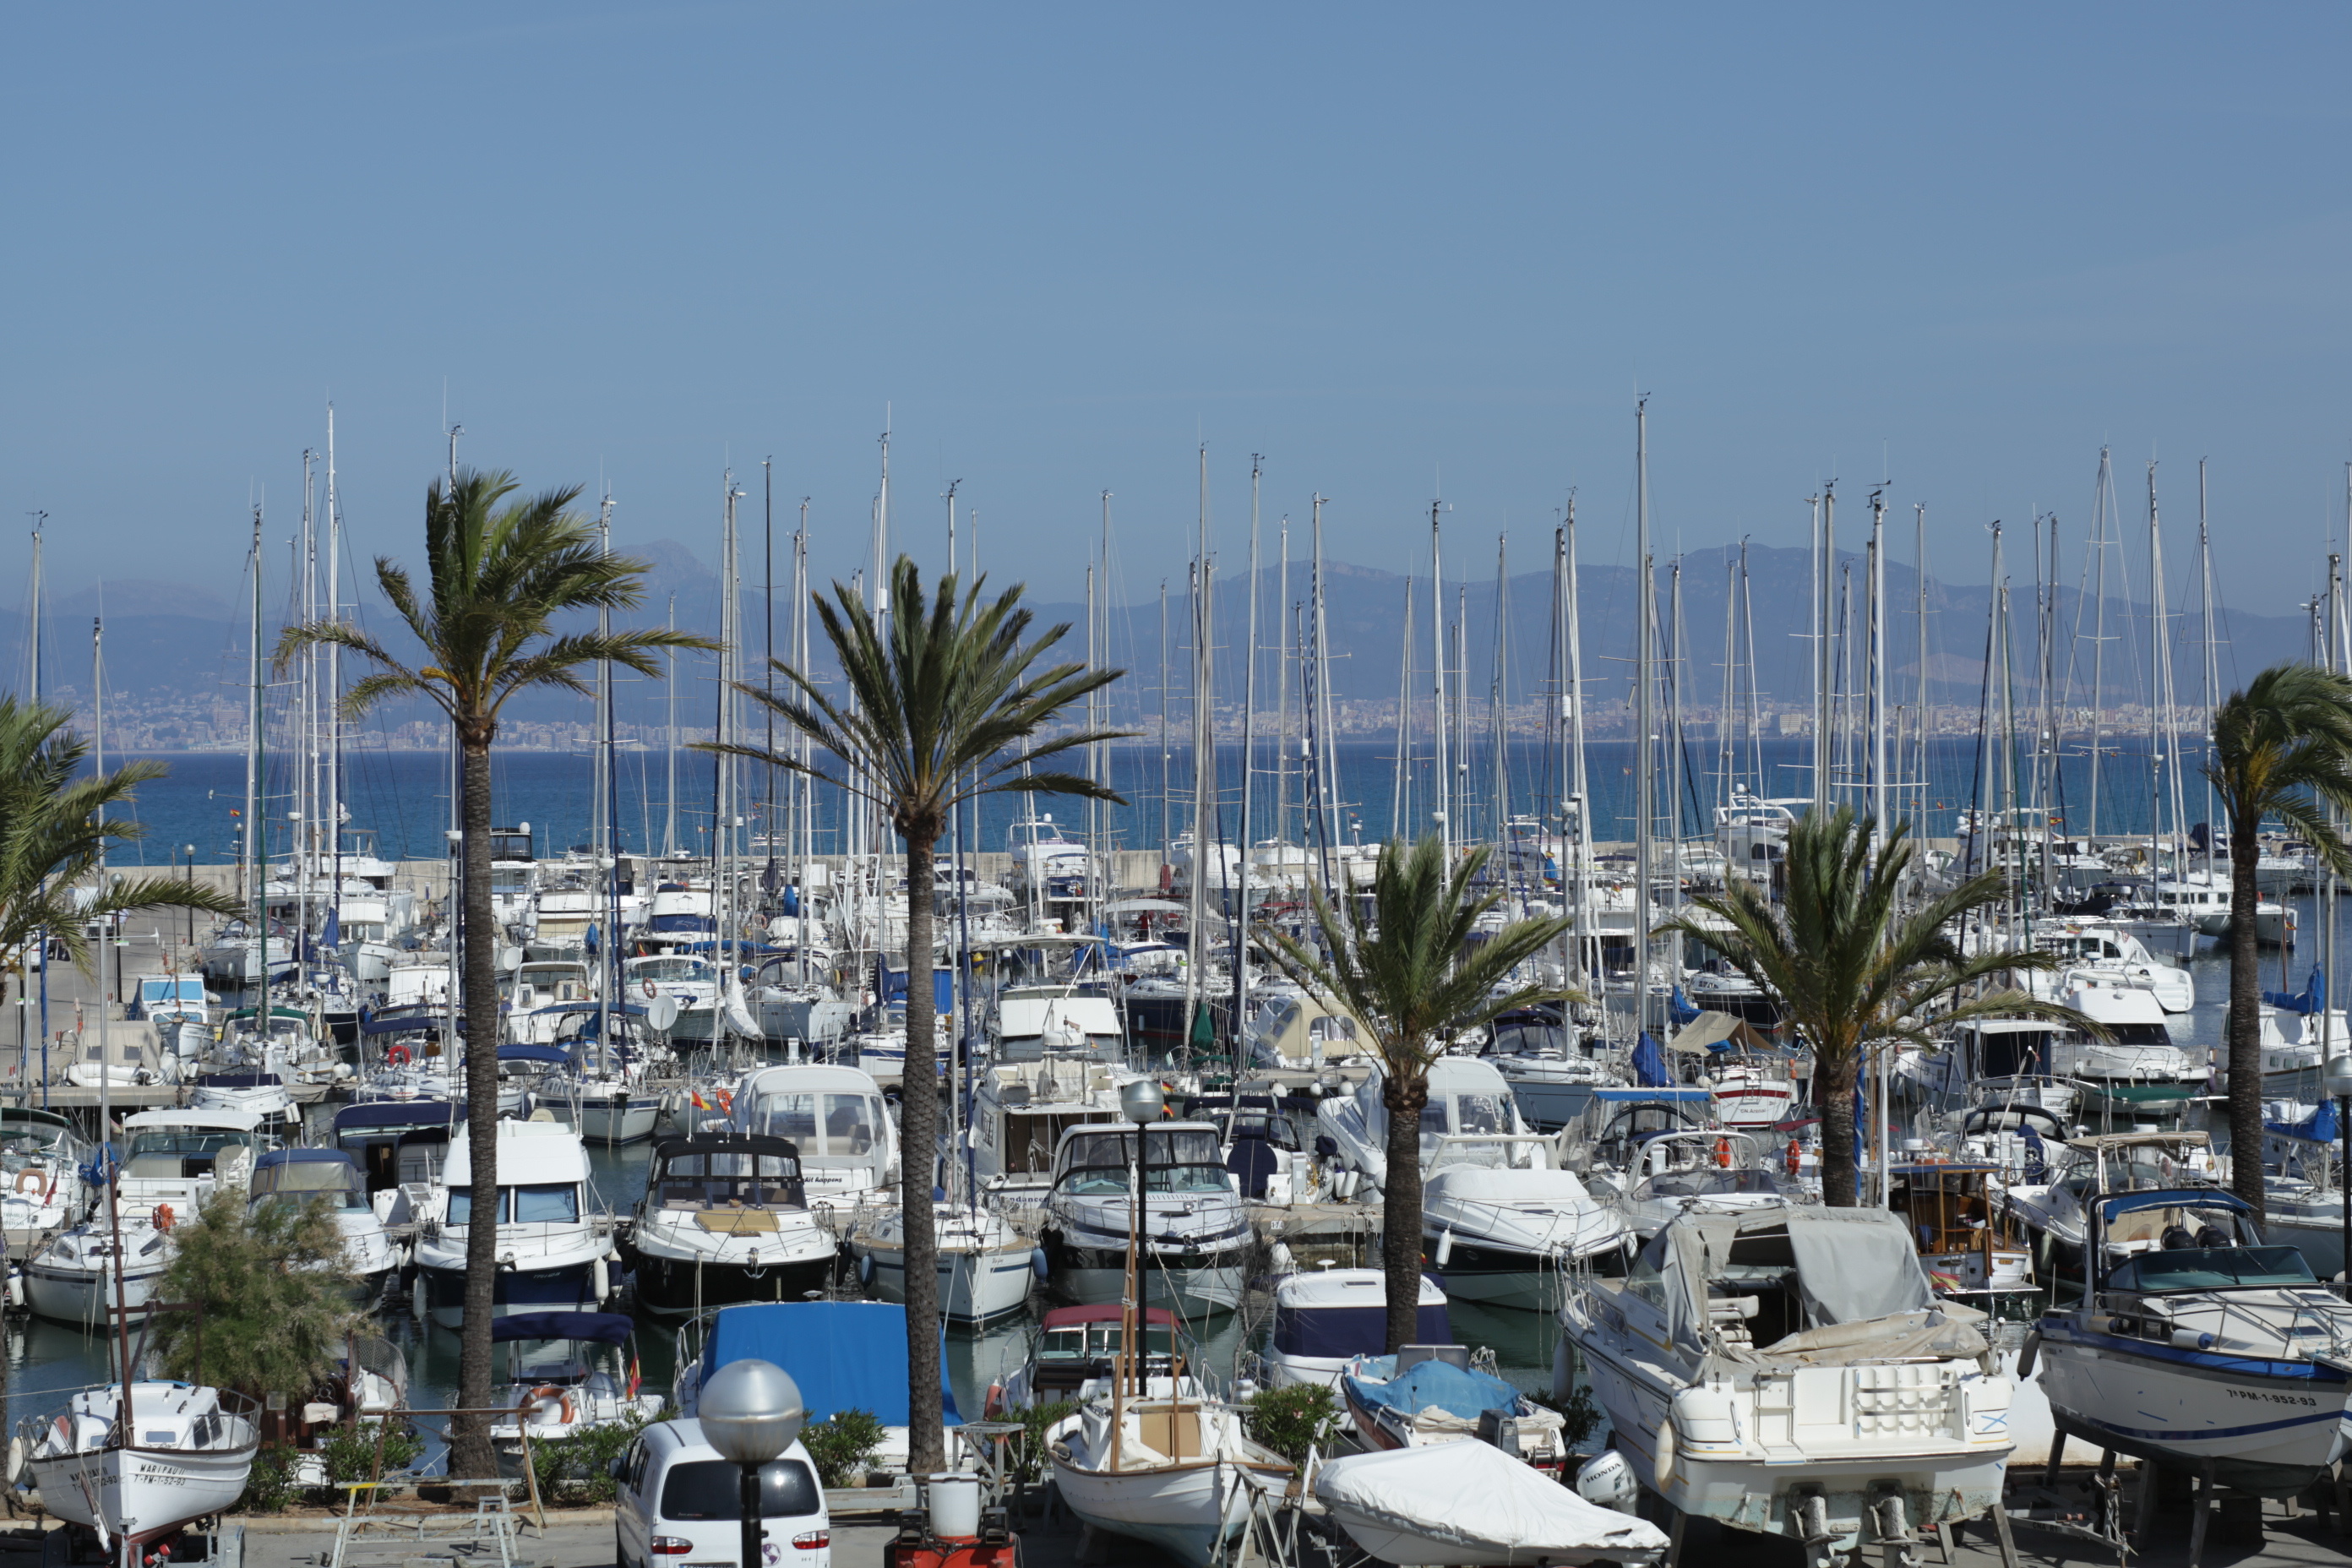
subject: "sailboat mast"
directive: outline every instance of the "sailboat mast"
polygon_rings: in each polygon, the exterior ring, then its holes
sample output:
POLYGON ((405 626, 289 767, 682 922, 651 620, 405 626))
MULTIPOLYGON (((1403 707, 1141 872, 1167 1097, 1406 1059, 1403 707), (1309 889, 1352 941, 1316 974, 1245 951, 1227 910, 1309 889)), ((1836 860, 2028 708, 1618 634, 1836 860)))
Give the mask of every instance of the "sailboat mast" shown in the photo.
POLYGON ((1817 561, 1815 647, 1815 704, 1812 794, 1814 813, 1826 816, 1831 797, 1831 709, 1835 680, 1833 661, 1834 641, 1832 634, 1832 601, 1835 593, 1834 484, 1833 479, 1825 485, 1818 503, 1820 523, 1816 537, 1817 561))
POLYGON ((2094 661, 2088 783, 2087 829, 2089 846, 2095 854, 2101 790, 2102 733, 2104 727, 2104 668, 2105 595, 2105 573, 2112 491, 2109 448, 2102 446, 2095 481, 2092 549, 2094 555, 2094 661))
MULTIPOLYGON (((340 645, 330 641, 323 649, 326 665, 324 712, 327 725, 327 778, 326 828, 331 842, 332 913, 340 937, 341 864, 343 819, 340 645)), ((340 548, 341 520, 335 456, 334 408, 330 402, 328 416, 325 509, 328 545, 326 619, 331 624, 340 625, 340 548)))
POLYGON ((1410 812, 1410 772, 1412 761, 1411 683, 1415 600, 1410 574, 1404 583, 1400 653, 1400 684, 1396 720, 1397 738, 1393 767, 1391 837, 1404 835, 1410 812))
POLYGON ((1653 840, 1654 828, 1653 669, 1655 612, 1646 463, 1646 396, 1636 404, 1637 584, 1635 773, 1636 865, 1634 941, 1636 958, 1633 1004, 1636 1037, 1646 1027, 1651 974, 1652 878, 1653 840))
POLYGON ((1241 858, 1239 904, 1234 911, 1234 1000, 1232 1025, 1236 1049, 1248 1012, 1247 928, 1249 916, 1255 819, 1255 721, 1257 695, 1259 604, 1259 562, 1260 490, 1263 454, 1252 454, 1246 647, 1241 755, 1240 848, 1241 858))
POLYGON ((1873 814, 1882 841, 1890 826, 1885 721, 1885 504, 1883 486, 1871 495, 1872 528, 1870 545, 1869 624, 1870 706, 1870 763, 1873 814))
POLYGON ((245 840, 256 931, 259 988, 258 1016, 266 1037, 269 999, 268 938, 266 886, 266 832, 263 821, 264 712, 260 647, 262 623, 263 510, 257 502, 253 509, 252 568, 248 660, 249 710, 248 761, 245 840))
POLYGON ((1442 501, 1433 500, 1431 505, 1432 568, 1432 644, 1433 765, 1433 814, 1443 838, 1446 863, 1452 863, 1451 776, 1447 741, 1445 615, 1443 594, 1441 514, 1442 501))

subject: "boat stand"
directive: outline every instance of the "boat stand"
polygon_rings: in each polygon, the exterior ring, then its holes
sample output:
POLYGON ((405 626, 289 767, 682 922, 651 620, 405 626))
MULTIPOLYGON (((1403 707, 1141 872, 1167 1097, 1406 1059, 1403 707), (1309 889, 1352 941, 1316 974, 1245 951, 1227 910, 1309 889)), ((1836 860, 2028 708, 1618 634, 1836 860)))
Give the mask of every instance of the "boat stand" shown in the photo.
POLYGON ((2127 1563, 2131 1547, 2123 1527, 2120 1489, 2115 1474, 2116 1453, 2103 1449, 2101 1465, 2094 1475, 2084 1479, 2062 1483, 2060 1470, 2069 1434, 2063 1426, 2053 1436, 2048 1462, 2038 1481, 2013 1475, 2005 1478, 2002 1505, 1990 1511, 2006 1568, 2015 1568, 2017 1560, 2011 1537, 2012 1528, 2021 1527, 2080 1541, 2115 1552, 2119 1568, 2127 1563))

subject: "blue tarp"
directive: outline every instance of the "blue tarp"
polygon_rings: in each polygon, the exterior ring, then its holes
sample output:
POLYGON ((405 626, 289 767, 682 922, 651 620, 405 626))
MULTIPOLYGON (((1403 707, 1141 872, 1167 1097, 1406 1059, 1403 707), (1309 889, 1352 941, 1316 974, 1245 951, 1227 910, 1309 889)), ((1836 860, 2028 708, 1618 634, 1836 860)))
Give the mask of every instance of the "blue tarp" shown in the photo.
MULTIPOLYGON (((737 1359, 764 1359, 786 1370, 799 1387, 810 1420, 823 1420, 847 1407, 869 1411, 885 1426, 905 1426, 909 1421, 907 1324, 904 1306, 879 1302, 790 1302, 728 1307, 716 1314, 700 1362, 704 1382, 714 1371, 737 1359)), ((948 1374, 942 1331, 940 1374, 948 1425, 962 1425, 948 1374)))
POLYGON ((2265 1131, 2273 1135, 2297 1141, 2333 1145, 2342 1135, 2334 1100, 2323 1099, 2307 1116, 2295 1122, 2264 1121, 2265 1131))
POLYGON ((1677 1030, 1687 1026, 1699 1017, 1701 1010, 1689 1002, 1680 985, 1676 984, 1671 990, 1669 1007, 1670 1017, 1677 1030))
POLYGON ((1632 1064, 1638 1083, 1643 1087, 1653 1088, 1669 1087, 1674 1081, 1659 1047, 1647 1031, 1642 1031, 1632 1057, 1632 1064))
POLYGON ((494 1343, 524 1340, 565 1340, 586 1341, 618 1345, 627 1343, 634 1330, 633 1319, 624 1314, 575 1311, 548 1311, 509 1314, 492 1322, 490 1337, 494 1343))
POLYGON ((2263 992, 2263 998, 2265 1004, 2281 1010, 2306 1016, 2321 1013, 2326 1007, 2326 988, 2324 972, 2315 965, 2305 990, 2300 993, 2263 992))
MULTIPOLYGON (((1485 1410, 1515 1410, 1519 1396, 1517 1388, 1500 1378, 1433 1360, 1414 1364, 1403 1375, 1379 1382, 1349 1374, 1345 1379, 1349 1395, 1368 1407, 1391 1407, 1409 1416, 1433 1405, 1457 1417, 1474 1423, 1485 1410)), ((1394 1365, 1392 1357, 1368 1358, 1365 1370, 1375 1373, 1394 1365)))

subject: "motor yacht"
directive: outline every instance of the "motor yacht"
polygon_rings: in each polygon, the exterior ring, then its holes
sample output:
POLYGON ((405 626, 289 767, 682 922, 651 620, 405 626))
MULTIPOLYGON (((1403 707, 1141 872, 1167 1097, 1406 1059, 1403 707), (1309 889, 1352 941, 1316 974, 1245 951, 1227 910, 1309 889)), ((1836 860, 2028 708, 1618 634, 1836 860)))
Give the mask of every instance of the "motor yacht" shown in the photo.
MULTIPOLYGON (((937 1298, 941 1314, 951 1322, 974 1325, 994 1321, 1025 1308, 1039 1257, 1035 1244, 1001 1214, 976 1204, 950 1202, 934 1205, 933 1242, 937 1261, 937 1298)), ((903 1215, 890 1207, 869 1215, 850 1236, 848 1245, 864 1278, 882 1300, 905 1301, 905 1237, 903 1215)))
POLYGON ((362 1305, 378 1300, 392 1282, 403 1259, 371 1206, 362 1174, 352 1156, 339 1149, 299 1148, 270 1151, 260 1155, 250 1181, 248 1208, 256 1212, 267 1205, 298 1207, 321 1204, 343 1235, 344 1264, 352 1278, 352 1299, 362 1305))
MULTIPOLYGON (((1312 1382, 1338 1390, 1342 1373, 1357 1358, 1382 1354, 1387 1341, 1386 1275, 1381 1269, 1333 1268, 1289 1273, 1276 1279, 1269 1342, 1259 1357, 1269 1387, 1312 1382)), ((1446 1295, 1436 1280, 1425 1273, 1420 1278, 1412 1343, 1446 1346, 1455 1341, 1448 1318, 1446 1295)))
POLYGON ((89 1206, 89 1190, 83 1174, 92 1151, 68 1118, 59 1113, 29 1108, 0 1107, 0 1236, 5 1236, 6 1257, 27 1259, 51 1237, 83 1215, 89 1206))
MULTIPOLYGON (((1144 1300, 1190 1317, 1229 1311, 1239 1304, 1253 1234, 1245 1207, 1229 1183, 1213 1126, 1204 1122, 1158 1122, 1144 1130, 1140 1255, 1144 1300)), ((1132 1230, 1138 1228, 1134 1190, 1138 1146, 1135 1128, 1078 1126, 1066 1130, 1057 1149, 1042 1237, 1051 1287, 1072 1302, 1097 1303, 1121 1300, 1132 1230)))
POLYGON ((1559 1314, 1565 1334, 1555 1365, 1554 1394, 1566 1397, 1572 1346, 1582 1356, 1594 1394, 1639 1479, 1675 1509, 1740 1530, 1789 1537, 1819 1563, 1875 1542, 1906 1551, 1926 1532, 2000 1506, 2012 1387, 2008 1376, 1990 1372, 1980 1313, 1936 1299, 1903 1221, 1882 1210, 1777 1206, 1738 1213, 1678 1215, 1644 1247, 1625 1279, 1587 1280, 1559 1314))
POLYGON ((2053 1047, 2054 1070, 2080 1086, 2090 1104, 2084 1107, 2084 1119, 2098 1123, 2179 1114, 2210 1087, 2210 1070, 2204 1059, 2174 1042, 2160 1004, 2148 989, 2077 970, 2059 999, 2105 1026, 2110 1037, 2103 1040, 2085 1035, 2062 1034, 2053 1047))
POLYGON ((1554 1131, 1580 1119, 1596 1087, 1622 1082, 1622 1074, 1606 1054, 1595 1055, 1588 1048, 1597 1042, 1567 1021, 1557 1007, 1538 1007, 1505 1015, 1494 1021, 1480 1053, 1506 1079, 1526 1121, 1537 1131, 1554 1131))
POLYGON ((1118 1100, 1119 1088, 1138 1075, 1084 1056, 1049 1056, 1032 1061, 1013 1063, 992 1060, 976 1066, 966 1139, 973 1181, 994 1200, 1038 1203, 1053 1182, 1055 1155, 1068 1130, 1080 1125, 1122 1125, 1125 1120, 1118 1100))
POLYGON ((817 1064, 761 1068, 745 1075, 732 1095, 730 1122, 737 1134, 784 1139, 797 1149, 808 1206, 845 1223, 860 1211, 898 1206, 901 1163, 897 1131, 879 1086, 870 1075, 853 1068, 817 1064))
POLYGON ((2042 1316, 2027 1348, 2061 1431, 2107 1449, 2189 1471, 2243 1492, 2288 1498, 2331 1473, 2343 1450, 2352 1371, 2352 1305, 2318 1286, 2303 1257, 2292 1247, 2267 1244, 2243 1200, 2214 1187, 2090 1191, 2085 1199, 2092 1277, 2079 1303, 2042 1316))
POLYGON ((800 1152, 787 1140, 765 1136, 704 1136, 663 1141, 656 1147, 626 1249, 635 1274, 638 1305, 650 1313, 667 1318, 746 1301, 797 1300, 832 1282, 839 1247, 808 1207, 800 1152))
MULTIPOLYGON (((598 1232, 589 1210, 588 1168, 584 1144, 576 1131, 557 1122, 500 1121, 496 1124, 498 1201, 493 1311, 497 1315, 551 1310, 594 1310, 609 1297, 613 1285, 611 1244, 598 1232)), ((470 1142, 460 1138, 450 1150, 444 1170, 445 1187, 432 1195, 415 1249, 415 1308, 417 1316, 453 1330, 461 1325, 467 1273, 467 1238, 474 1217, 470 1142)))
POLYGON ((1797 1196, 1780 1174, 1765 1166, 1765 1151, 1756 1135, 1738 1131, 1685 1131, 1661 1133, 1646 1142, 1638 1164, 1631 1172, 1598 1173, 1590 1180, 1592 1191, 1615 1205, 1638 1241, 1643 1244, 1683 1212, 1734 1213, 1783 1204, 1797 1196))

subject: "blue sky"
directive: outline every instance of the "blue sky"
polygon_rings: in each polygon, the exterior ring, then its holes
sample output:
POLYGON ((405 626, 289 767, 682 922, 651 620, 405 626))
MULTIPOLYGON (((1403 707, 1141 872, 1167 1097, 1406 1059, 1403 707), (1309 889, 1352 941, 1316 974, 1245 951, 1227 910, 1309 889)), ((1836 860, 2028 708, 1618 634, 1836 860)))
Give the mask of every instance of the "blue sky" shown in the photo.
POLYGON ((980 508, 987 563, 1058 598, 1078 593, 1102 489, 1113 489, 1121 597, 1182 573, 1194 517, 1195 444, 1208 442, 1223 569, 1238 568, 1251 452, 1265 453, 1268 521, 1324 492, 1332 555, 1402 571, 1424 559, 1427 503, 1442 486, 1461 560, 1483 573, 1502 529, 1530 568, 1571 485, 1592 561, 1630 560, 1632 395, 1650 392, 1658 543, 1802 542, 1807 493, 1837 476, 1850 539, 1883 469, 1899 516, 1927 504, 1938 575, 1981 577, 1987 521, 2058 510, 2073 577, 2104 440, 2135 515, 2147 458, 2159 456, 2172 561, 2186 570, 2198 457, 2210 457, 2223 590, 2233 607, 2273 613, 2312 590, 2342 519, 2352 404, 2347 393, 2346 11, 2334 7, 940 6, 481 5, 13 8, 1 25, 7 239, 0 262, 0 570, 17 573, 26 510, 47 509, 54 584, 131 576, 233 591, 257 486, 281 540, 332 395, 347 518, 361 551, 415 554, 420 490, 440 462, 444 391, 469 460, 614 489, 622 540, 678 539, 710 555, 730 456, 757 502, 759 459, 772 453, 783 502, 810 495, 820 573, 846 572, 864 551, 884 406, 891 406, 899 536, 936 551, 946 480, 980 508))

